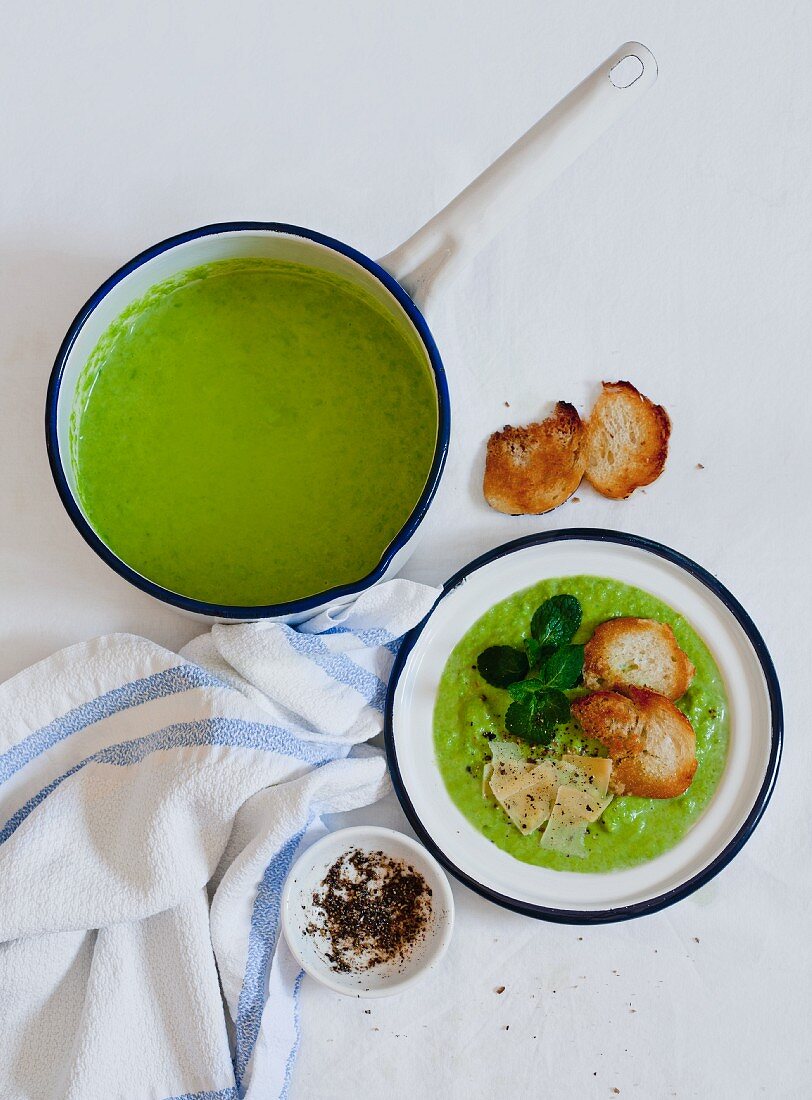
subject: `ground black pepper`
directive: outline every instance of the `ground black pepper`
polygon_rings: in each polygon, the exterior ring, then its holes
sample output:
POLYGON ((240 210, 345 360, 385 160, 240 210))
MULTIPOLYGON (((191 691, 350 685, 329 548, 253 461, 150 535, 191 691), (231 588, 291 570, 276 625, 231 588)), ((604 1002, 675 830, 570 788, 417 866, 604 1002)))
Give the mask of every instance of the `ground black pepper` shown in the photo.
POLYGON ((312 901, 317 917, 306 928, 306 934, 323 936, 331 944, 326 956, 334 972, 363 972, 382 963, 404 962, 412 948, 426 935, 431 915, 431 890, 422 875, 408 864, 381 851, 367 852, 354 848, 335 861, 313 894, 312 901))

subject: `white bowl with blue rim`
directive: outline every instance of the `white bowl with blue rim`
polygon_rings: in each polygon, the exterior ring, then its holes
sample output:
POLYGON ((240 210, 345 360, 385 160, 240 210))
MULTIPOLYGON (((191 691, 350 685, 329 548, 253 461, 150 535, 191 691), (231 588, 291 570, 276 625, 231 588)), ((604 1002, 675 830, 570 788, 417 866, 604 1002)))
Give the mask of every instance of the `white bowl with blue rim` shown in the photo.
POLYGON ((743 607, 715 577, 677 551, 638 536, 596 529, 568 529, 531 536, 503 545, 470 563, 449 580, 427 618, 407 636, 399 652, 389 685, 385 723, 388 760, 396 792, 412 827, 437 859, 460 880, 487 899, 530 916, 566 923, 602 923, 628 919, 655 912, 689 895, 714 877, 734 858, 752 834, 772 794, 779 766, 783 731, 781 694, 773 663, 759 632, 743 607), (433 709, 446 660, 462 636, 492 605, 544 579, 576 575, 607 577, 643 589, 671 606, 689 622, 710 649, 724 680, 730 706, 730 737, 726 761, 718 786, 703 813, 676 846, 640 866, 603 873, 563 872, 523 863, 492 843, 468 821, 449 796, 437 765, 433 741, 433 709))

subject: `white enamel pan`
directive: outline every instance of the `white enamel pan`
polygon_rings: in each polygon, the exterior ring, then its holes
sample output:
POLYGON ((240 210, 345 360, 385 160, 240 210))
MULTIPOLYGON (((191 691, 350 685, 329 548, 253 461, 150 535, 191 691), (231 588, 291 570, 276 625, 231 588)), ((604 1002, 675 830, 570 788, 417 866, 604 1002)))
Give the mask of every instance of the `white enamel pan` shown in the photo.
POLYGON ((441 358, 424 316, 428 302, 496 233, 579 156, 641 97, 657 78, 657 65, 649 49, 632 41, 620 47, 448 205, 402 245, 377 262, 344 243, 305 228, 278 223, 236 222, 210 225, 177 235, 144 251, 109 278, 81 309, 62 343, 50 379, 46 407, 46 437, 51 468, 60 497, 78 531, 98 555, 123 578, 162 602, 203 617, 224 620, 282 619, 293 623, 327 606, 340 604, 400 569, 414 547, 415 539, 442 476, 450 430, 449 398, 441 358), (94 531, 80 503, 69 443, 69 423, 76 385, 87 358, 103 333, 128 305, 154 285, 188 268, 218 260, 249 256, 294 261, 339 274, 369 290, 401 326, 417 333, 435 382, 438 407, 438 434, 430 475, 412 514, 383 553, 375 569, 361 580, 290 602, 255 606, 233 606, 204 603, 160 587, 119 559, 94 531))

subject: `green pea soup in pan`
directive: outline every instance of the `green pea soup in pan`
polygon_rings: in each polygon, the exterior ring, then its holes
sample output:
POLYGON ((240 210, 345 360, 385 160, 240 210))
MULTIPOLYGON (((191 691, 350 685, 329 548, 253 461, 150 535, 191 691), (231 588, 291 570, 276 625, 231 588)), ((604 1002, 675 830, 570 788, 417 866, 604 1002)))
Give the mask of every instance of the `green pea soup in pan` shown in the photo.
POLYGON ((303 264, 257 258, 222 260, 187 270, 151 288, 112 323, 91 353, 77 386, 70 442, 80 500, 93 527, 114 554, 160 586, 202 601, 246 605, 292 600, 356 580, 371 571, 418 501, 431 467, 437 431, 437 402, 434 384, 419 341, 368 293, 345 278, 303 264))

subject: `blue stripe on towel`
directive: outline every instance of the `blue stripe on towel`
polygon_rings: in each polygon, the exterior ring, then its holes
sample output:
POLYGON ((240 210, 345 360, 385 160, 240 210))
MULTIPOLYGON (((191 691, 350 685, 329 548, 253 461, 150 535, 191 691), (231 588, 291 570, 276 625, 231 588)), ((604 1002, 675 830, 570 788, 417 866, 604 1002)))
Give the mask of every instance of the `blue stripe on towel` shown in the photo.
POLYGON ((346 655, 331 651, 320 636, 304 634, 288 627, 285 632, 286 640, 295 651, 308 657, 334 680, 357 691, 371 707, 383 712, 387 686, 377 676, 351 661, 346 655))
POLYGON ((138 763, 153 751, 211 745, 264 750, 295 758, 309 764, 317 765, 334 758, 341 751, 334 745, 301 741, 280 727, 234 719, 211 718, 203 720, 174 724, 153 732, 143 737, 105 747, 80 761, 41 790, 24 804, 6 823, 0 831, 0 844, 4 843, 40 803, 64 781, 92 762, 124 766, 138 763))
MULTIPOLYGON (((391 632, 383 628, 369 628, 364 630, 356 631, 344 625, 336 624, 324 631, 312 631, 313 634, 322 637, 340 634, 350 634, 365 646, 371 648, 387 647, 397 640, 391 632)), ((297 628, 297 632, 311 633, 307 628, 307 623, 297 628)))
POLYGON ((170 1100, 239 1100, 239 1092, 236 1086, 220 1090, 199 1092, 193 1094, 189 1093, 184 1094, 170 1098, 170 1100))
POLYGON ((294 1024, 295 1038, 286 1063, 283 1087, 278 1100, 287 1100, 289 1089, 291 1083, 293 1066, 299 1049, 301 1035, 300 1026, 300 990, 305 971, 301 970, 295 980, 293 989, 294 1007, 294 1024))
POLYGON ((238 1084, 241 1084, 258 1038, 266 996, 267 975, 278 936, 282 887, 289 871, 296 851, 306 831, 305 826, 287 841, 267 866, 257 891, 252 913, 244 978, 238 1001, 235 1035, 236 1044, 235 1069, 238 1084))
POLYGON ((34 732, 0 756, 0 783, 4 782, 34 758, 68 736, 124 710, 138 706, 157 698, 162 698, 201 687, 223 686, 223 683, 199 667, 191 664, 183 664, 125 684, 73 709, 34 732))
MULTIPOLYGON (((391 654, 396 656, 402 643, 402 638, 393 636, 390 632, 382 628, 371 628, 357 632, 348 627, 337 624, 327 630, 315 632, 321 637, 340 634, 351 634, 369 648, 382 648, 388 650, 391 654)), ((302 626, 297 629, 302 632, 302 626)))

